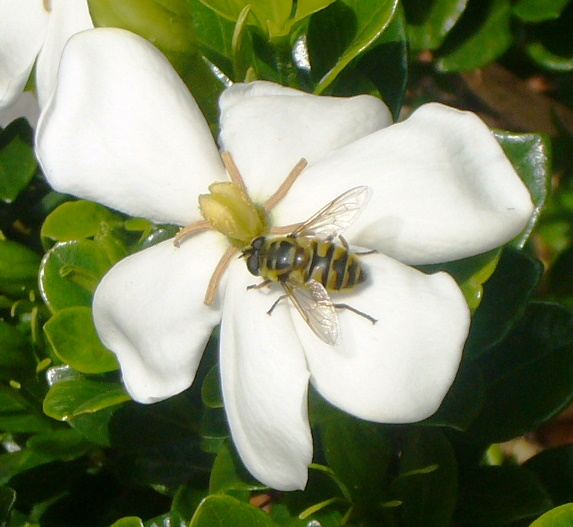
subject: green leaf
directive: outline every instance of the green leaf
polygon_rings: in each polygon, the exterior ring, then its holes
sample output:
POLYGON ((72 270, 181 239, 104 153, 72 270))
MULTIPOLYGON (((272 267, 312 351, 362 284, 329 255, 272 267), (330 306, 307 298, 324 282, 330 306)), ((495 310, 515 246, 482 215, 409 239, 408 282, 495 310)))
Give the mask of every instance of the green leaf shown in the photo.
POLYGON ((573 401, 573 311, 554 304, 534 303, 529 306, 521 320, 503 341, 492 348, 479 362, 485 380, 485 399, 482 413, 477 417, 469 431, 482 442, 501 442, 527 433, 561 412, 573 401))
POLYGON ((213 465, 209 486, 209 494, 224 493, 230 490, 249 491, 263 490, 268 487, 256 481, 245 469, 236 452, 231 447, 226 440, 221 446, 213 465))
POLYGON ((527 22, 538 22, 546 20, 558 18, 565 7, 569 2, 569 0, 546 0, 542 1, 536 0, 517 0, 513 6, 513 11, 514 15, 527 22))
POLYGON ((9 480, 16 475, 51 461, 50 457, 33 451, 28 449, 21 449, 21 450, 0 455, 0 485, 4 485, 9 480))
POLYGON ((69 425, 86 439, 92 443, 105 447, 111 447, 111 442, 110 431, 109 431, 111 420, 116 411, 121 407, 115 406, 111 406, 93 413, 84 413, 76 416, 68 421, 69 425))
POLYGON ((462 431, 467 430, 473 421, 480 413, 484 399, 484 388, 483 377, 480 368, 468 360, 464 360, 461 364, 454 381, 440 407, 434 415, 422 422, 423 425, 436 426, 443 426, 462 431))
POLYGON ((489 527, 493 525, 503 525, 521 520, 532 519, 548 510, 553 506, 551 500, 535 475, 520 467, 514 466, 490 467, 478 468, 464 474, 461 479, 457 510, 455 516, 455 524, 489 527))
POLYGON ((182 519, 178 513, 172 511, 147 521, 144 523, 144 527, 187 527, 187 523, 182 519))
POLYGON ((51 458, 67 461, 78 458, 90 450, 90 445, 79 433, 72 429, 64 429, 40 433, 27 440, 26 447, 38 453, 51 458))
POLYGON ((120 519, 113 523, 110 527, 144 527, 143 521, 137 517, 132 516, 126 517, 120 519))
POLYGON ((14 327, 6 322, 0 320, 0 377, 8 381, 14 370, 33 367, 34 363, 33 358, 28 339, 14 327))
POLYGON ((64 309, 56 313, 44 326, 45 333, 57 356, 64 362, 68 364, 74 369, 84 373, 101 373, 115 370, 119 368, 115 355, 105 348, 98 337, 93 321, 91 308, 78 306, 64 309))
POLYGON ((356 512, 359 516, 372 514, 378 515, 382 504, 390 499, 388 494, 389 482, 388 468, 393 454, 392 445, 387 427, 358 420, 340 412, 336 412, 321 425, 321 442, 328 465, 334 472, 335 477, 344 485, 352 502, 356 512), (376 470, 371 469, 376 466, 376 470))
POLYGON ((33 148, 33 132, 25 118, 14 120, 5 130, 0 129, 0 200, 6 203, 11 203, 17 198, 21 191, 27 187, 37 171, 37 164, 33 148))
POLYGON ((269 515, 257 508, 227 495, 214 495, 206 498, 202 501, 191 521, 188 527, 272 527, 277 525, 271 519, 269 515))
POLYGON ((91 240, 81 240, 58 243, 47 253, 42 261, 39 274, 40 290, 47 305, 53 313, 62 309, 75 306, 91 306, 93 292, 102 277, 111 268, 111 263, 105 251, 95 242, 91 240))
POLYGON ((530 527, 570 527, 573 523, 573 503, 569 503, 555 508, 544 514, 530 525, 530 527))
POLYGON ((12 489, 8 487, 2 487, 0 490, 0 526, 4 527, 9 525, 9 521, 11 514, 13 508, 16 501, 16 492, 12 489))
POLYGON ((451 29, 456 24, 466 7, 468 0, 403 0, 404 7, 408 23, 408 36, 411 49, 416 50, 435 50, 440 46, 451 29))
POLYGON ((50 389, 44 400, 44 412, 52 418, 65 421, 85 413, 93 413, 108 407, 120 404, 131 399, 121 384, 101 382, 80 378, 56 383, 50 389))
POLYGON ((214 365, 205 377, 202 387, 201 392, 203 403, 210 408, 223 408, 224 404, 223 403, 220 382, 220 373, 218 365, 214 365))
POLYGON ((520 134, 502 131, 496 131, 494 134, 507 156, 526 185, 531 195, 535 207, 533 216, 525 229, 512 243, 517 248, 523 248, 529 238, 547 200, 551 186, 551 144, 548 138, 537 134, 520 134))
POLYGON ((0 240, 0 292, 10 296, 27 297, 30 290, 37 289, 38 271, 40 263, 40 258, 36 253, 24 246, 9 240, 0 240))
POLYGON ((510 0, 490 0, 484 1, 470 2, 459 22, 450 33, 435 64, 437 69, 442 72, 452 72, 467 71, 481 67, 493 61, 503 54, 509 47, 513 40, 510 24, 511 20, 511 7, 510 0))
MULTIPOLYGON (((525 50, 531 59, 542 67, 555 72, 569 72, 573 71, 573 42, 570 37, 573 20, 573 3, 569 2, 559 18, 554 20, 526 27, 526 37, 525 50)), ((540 1, 540 5, 545 4, 540 1)))
POLYGON ((528 470, 535 473, 550 494, 554 504, 559 505, 573 501, 573 472, 567 468, 573 466, 573 444, 543 451, 526 461, 523 466, 528 470))
POLYGON ((0 430, 5 432, 20 433, 31 433, 52 430, 55 423, 49 419, 41 412, 40 403, 33 402, 21 394, 19 390, 10 386, 0 385, 0 430))
POLYGON ((314 91, 318 94, 323 93, 352 61, 363 54, 382 34, 390 23, 398 5, 397 0, 340 0, 312 16, 309 28, 308 39, 310 58, 312 67, 321 77, 314 91))
POLYGON ((406 23, 403 10, 399 4, 389 24, 379 37, 372 45, 358 60, 355 70, 350 67, 338 78, 332 89, 332 94, 349 96, 372 91, 361 88, 357 78, 358 73, 363 74, 374 86, 384 102, 391 110, 393 116, 396 121, 399 117, 408 76, 408 44, 406 34, 406 23))
POLYGON ((489 281, 483 285, 483 299, 479 308, 473 316, 470 334, 466 343, 466 356, 470 359, 474 359, 484 354, 492 346, 503 338, 522 315, 527 303, 539 282, 543 272, 543 267, 541 263, 525 254, 510 247, 506 247, 503 251, 497 267, 489 281))
POLYGON ((41 236, 47 238, 60 242, 75 240, 92 237, 98 232, 101 223, 116 224, 120 222, 121 218, 103 206, 89 201, 80 200, 78 201, 64 203, 52 212, 45 220, 41 230, 41 236))
POLYGON ((408 428, 400 438, 400 461, 399 473, 392 486, 395 497, 401 504, 397 511, 401 525, 436 527, 450 525, 455 507, 458 481, 456 460, 452 447, 447 439, 439 430, 408 428))

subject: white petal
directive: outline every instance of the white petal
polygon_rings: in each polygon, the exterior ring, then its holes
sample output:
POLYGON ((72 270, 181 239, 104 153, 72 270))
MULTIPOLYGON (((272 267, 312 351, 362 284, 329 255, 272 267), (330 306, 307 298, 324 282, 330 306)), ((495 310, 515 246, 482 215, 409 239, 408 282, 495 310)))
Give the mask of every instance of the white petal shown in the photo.
POLYGON ((18 98, 14 104, 4 110, 0 110, 0 127, 4 128, 13 121, 21 117, 25 117, 32 128, 36 127, 40 113, 37 99, 31 92, 26 91, 18 98))
POLYGON ((200 218, 196 196, 216 179, 226 179, 218 152, 202 114, 185 86, 163 55, 152 45, 137 35, 118 29, 94 29, 77 34, 69 40, 62 58, 56 91, 41 117, 36 138, 38 156, 48 180, 56 190, 102 203, 132 215, 143 216, 157 222, 187 224, 200 218))
POLYGON ((48 14, 40 0, 0 0, 0 109, 8 107, 15 102, 22 92, 27 81, 36 58, 44 40, 48 19, 48 14))
POLYGON ((224 238, 214 232, 207 232, 186 239, 178 249, 171 239, 120 261, 103 279, 95 293, 93 309, 96 327, 103 344, 117 354, 126 387, 131 396, 139 402, 150 403, 173 396, 191 385, 204 349, 213 328, 220 320, 220 301, 212 307, 204 305, 203 298, 212 272, 225 248, 224 238))
POLYGON ((363 256, 362 262, 370 277, 369 282, 359 285, 354 294, 332 295, 333 302, 343 302, 377 319, 376 324, 351 311, 338 309, 343 337, 340 345, 330 346, 322 342, 308 328, 293 308, 293 319, 306 351, 312 383, 325 398, 346 412, 367 420, 388 423, 406 423, 424 419, 435 412, 453 381, 461 359, 463 346, 469 330, 470 315, 463 295, 453 279, 445 273, 426 275, 381 254, 363 256))
POLYGON ((312 459, 312 439, 308 422, 307 407, 308 372, 300 343, 295 333, 287 310, 278 307, 270 317, 266 313, 282 290, 273 289, 246 290, 247 286, 260 281, 247 273, 244 261, 237 261, 230 268, 223 310, 220 347, 222 387, 226 411, 234 442, 246 467, 258 480, 275 489, 284 490, 304 489, 307 478, 307 468, 312 459))
POLYGON ((76 33, 93 27, 86 0, 60 0, 51 2, 51 9, 46 37, 42 48, 39 54, 36 69, 36 87, 41 108, 45 106, 55 86, 58 67, 64 46, 69 38, 76 33))
POLYGON ((374 131, 389 125, 392 121, 390 111, 379 99, 366 95, 349 98, 318 96, 283 87, 269 82, 260 81, 247 84, 235 84, 226 90, 220 99, 221 113, 221 134, 219 140, 223 148, 231 152, 243 177, 247 182, 251 195, 260 202, 273 193, 299 160, 304 156, 311 163, 323 157, 331 150, 351 142, 374 131))
POLYGON ((367 185, 373 189, 371 200, 359 218, 346 234, 349 240, 358 245, 375 248, 406 263, 417 264, 445 262, 481 253, 505 243, 518 234, 529 220, 534 208, 529 193, 485 124, 475 114, 460 111, 437 104, 429 104, 420 108, 406 121, 374 133, 340 149, 324 160, 308 168, 283 201, 275 208, 275 224, 287 224, 302 221, 339 194, 357 185, 367 185))

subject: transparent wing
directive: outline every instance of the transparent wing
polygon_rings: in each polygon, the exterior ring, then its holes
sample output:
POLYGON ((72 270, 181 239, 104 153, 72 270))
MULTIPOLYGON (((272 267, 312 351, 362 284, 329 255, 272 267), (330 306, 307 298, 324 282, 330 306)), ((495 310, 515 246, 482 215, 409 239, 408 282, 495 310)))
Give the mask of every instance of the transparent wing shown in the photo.
POLYGON ((282 283, 287 294, 305 321, 318 337, 329 345, 334 345, 340 342, 341 336, 338 316, 335 308, 324 286, 315 280, 310 280, 307 284, 301 285, 297 285, 287 282, 282 283))
POLYGON ((332 240, 338 236, 355 221, 368 199, 369 195, 369 188, 365 186, 360 186, 349 190, 338 197, 320 210, 296 229, 291 235, 294 236, 314 236, 323 240, 332 240))

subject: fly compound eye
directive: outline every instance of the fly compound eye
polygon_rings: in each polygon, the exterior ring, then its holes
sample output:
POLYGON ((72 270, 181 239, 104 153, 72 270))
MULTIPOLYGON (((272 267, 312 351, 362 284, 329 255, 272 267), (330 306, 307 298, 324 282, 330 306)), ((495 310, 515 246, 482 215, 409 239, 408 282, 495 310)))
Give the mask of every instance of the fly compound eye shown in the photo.
POLYGON ((248 256, 246 263, 249 272, 255 276, 259 276, 260 272, 260 265, 259 258, 256 254, 252 254, 248 256))

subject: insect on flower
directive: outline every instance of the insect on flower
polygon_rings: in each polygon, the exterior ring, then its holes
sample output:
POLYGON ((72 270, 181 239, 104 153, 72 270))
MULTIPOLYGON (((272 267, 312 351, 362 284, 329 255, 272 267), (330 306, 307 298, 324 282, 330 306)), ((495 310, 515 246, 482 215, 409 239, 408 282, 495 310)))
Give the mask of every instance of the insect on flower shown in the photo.
POLYGON ((232 245, 222 258, 212 276, 205 298, 205 304, 211 305, 220 279, 235 252, 241 251, 250 273, 263 278, 263 282, 248 289, 258 289, 274 282, 280 283, 285 291, 273 304, 267 313, 271 314, 282 299, 289 298, 314 333, 326 343, 332 345, 340 343, 341 333, 336 309, 347 309, 375 323, 375 318, 344 303, 333 303, 328 293, 350 291, 366 280, 366 274, 358 259, 359 255, 370 254, 376 251, 352 252, 342 234, 358 216, 365 205, 369 195, 368 187, 363 186, 352 188, 329 203, 303 223, 280 228, 269 226, 268 213, 285 195, 306 166, 306 160, 302 159, 294 168, 278 190, 260 207, 251 201, 243 181, 230 153, 225 152, 222 156, 232 181, 214 184, 209 187, 210 193, 199 197, 200 208, 205 220, 190 225, 179 232, 174 243, 179 246, 183 238, 201 230, 214 228, 226 236, 232 245), (333 241, 340 238, 341 246, 333 241))
POLYGON ((242 254, 247 260, 247 267, 251 274, 264 278, 263 282, 250 288, 255 289, 278 281, 287 293, 278 298, 268 311, 269 315, 283 298, 288 297, 316 335, 329 345, 340 343, 340 330, 336 308, 348 309, 374 323, 376 319, 346 304, 333 304, 328 292, 342 292, 352 290, 367 278, 357 258, 358 254, 370 254, 375 251, 353 253, 342 236, 343 231, 354 221, 362 209, 368 197, 368 187, 356 187, 339 196, 286 236, 262 236, 255 238, 242 254), (338 237, 343 245, 336 245, 333 240, 338 237))

